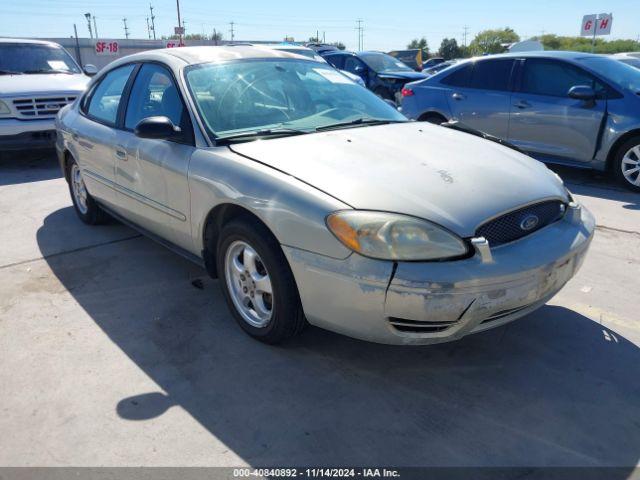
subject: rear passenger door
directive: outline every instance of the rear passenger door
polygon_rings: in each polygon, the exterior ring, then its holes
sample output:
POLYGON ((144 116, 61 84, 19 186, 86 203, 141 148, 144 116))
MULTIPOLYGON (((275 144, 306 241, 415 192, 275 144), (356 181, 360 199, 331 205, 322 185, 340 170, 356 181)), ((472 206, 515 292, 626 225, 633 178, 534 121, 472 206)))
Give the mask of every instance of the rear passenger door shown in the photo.
POLYGON ((451 86, 447 94, 447 100, 453 116, 452 120, 457 120, 464 124, 481 131, 502 138, 506 138, 508 134, 509 120, 509 112, 511 100, 511 82, 514 60, 509 58, 497 59, 478 60, 455 72, 447 83, 449 77, 442 82, 451 86))
POLYGON ((164 66, 156 63, 143 63, 140 68, 129 93, 123 127, 122 154, 117 158, 116 179, 120 194, 119 202, 127 217, 143 228, 187 250, 192 250, 190 219, 190 197, 188 185, 188 170, 191 157, 195 150, 192 125, 182 96, 170 70, 164 66), (183 131, 181 137, 169 140, 140 138, 135 135, 134 129, 141 120, 154 116, 166 116, 183 131))
POLYGON ((121 101, 125 87, 136 65, 130 64, 115 69, 107 73, 92 89, 82 101, 81 108, 81 113, 73 127, 73 137, 76 148, 76 160, 82 170, 85 183, 91 195, 106 205, 114 208, 116 200, 115 180, 116 154, 114 147, 118 142, 120 137, 120 131, 116 129, 119 113, 123 106, 121 101))
POLYGON ((588 72, 567 62, 555 59, 527 58, 524 63, 520 79, 513 96, 508 140, 522 149, 543 160, 577 162, 587 162, 592 159, 596 149, 599 133, 606 108, 606 87, 588 72), (579 85, 591 86, 601 97, 592 102, 574 99, 567 96, 570 88, 579 85))

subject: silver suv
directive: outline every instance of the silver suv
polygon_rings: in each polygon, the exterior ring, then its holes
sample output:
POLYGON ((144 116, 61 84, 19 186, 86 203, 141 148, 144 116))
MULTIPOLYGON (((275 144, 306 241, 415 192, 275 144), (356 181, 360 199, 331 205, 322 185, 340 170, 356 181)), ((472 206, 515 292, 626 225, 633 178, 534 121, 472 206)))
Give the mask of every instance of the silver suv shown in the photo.
POLYGON ((89 80, 88 75, 96 74, 96 67, 87 64, 84 73, 67 51, 57 44, 43 41, 15 39, 0 39, 0 152, 25 149, 52 148, 55 144, 55 117, 60 109, 73 101, 84 91, 89 80))

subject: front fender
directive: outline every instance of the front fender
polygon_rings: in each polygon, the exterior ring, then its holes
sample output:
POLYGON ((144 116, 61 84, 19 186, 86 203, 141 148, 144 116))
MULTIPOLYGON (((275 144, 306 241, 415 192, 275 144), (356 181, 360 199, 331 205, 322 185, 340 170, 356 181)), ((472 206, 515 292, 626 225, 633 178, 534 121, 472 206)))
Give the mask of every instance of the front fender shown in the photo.
POLYGON ((344 259, 352 253, 330 233, 325 224, 325 217, 333 211, 351 207, 315 188, 285 173, 235 153, 225 146, 198 150, 191 158, 189 177, 191 200, 192 233, 195 253, 199 255, 204 248, 204 229, 208 215, 216 206, 228 203, 243 207, 258 217, 272 232, 280 244, 309 251, 330 257, 344 259))

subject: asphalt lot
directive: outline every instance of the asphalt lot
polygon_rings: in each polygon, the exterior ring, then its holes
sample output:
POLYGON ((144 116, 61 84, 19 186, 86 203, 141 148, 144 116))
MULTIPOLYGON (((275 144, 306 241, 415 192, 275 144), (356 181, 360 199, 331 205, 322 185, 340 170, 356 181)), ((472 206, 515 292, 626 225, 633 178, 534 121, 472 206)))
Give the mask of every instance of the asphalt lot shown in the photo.
POLYGON ((596 214, 599 228, 582 271, 548 305, 513 324, 448 344, 410 348, 369 344, 312 328, 284 347, 268 347, 248 338, 230 317, 217 284, 199 268, 120 224, 88 227, 77 219, 53 155, 43 158, 16 155, 0 163, 0 466, 277 466, 288 465, 637 466, 640 452, 640 196, 620 189, 605 177, 566 169, 557 170, 580 200, 596 214), (194 288, 192 280, 202 278, 204 289, 194 288))

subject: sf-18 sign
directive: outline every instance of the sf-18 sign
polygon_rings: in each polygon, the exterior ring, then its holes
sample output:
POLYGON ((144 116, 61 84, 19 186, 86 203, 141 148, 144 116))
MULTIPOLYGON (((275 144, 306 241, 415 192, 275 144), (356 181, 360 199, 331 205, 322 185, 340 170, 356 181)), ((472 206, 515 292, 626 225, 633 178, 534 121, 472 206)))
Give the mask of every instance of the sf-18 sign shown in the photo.
POLYGON ((95 53, 98 55, 105 55, 114 56, 119 54, 119 45, 117 41, 97 41, 95 44, 95 53))
POLYGON ((594 15, 585 15, 583 18, 581 28, 581 36, 591 37, 599 35, 609 35, 611 31, 612 21, 612 14, 601 14, 597 15, 593 14, 594 15))

